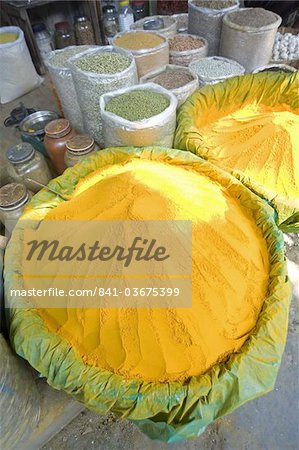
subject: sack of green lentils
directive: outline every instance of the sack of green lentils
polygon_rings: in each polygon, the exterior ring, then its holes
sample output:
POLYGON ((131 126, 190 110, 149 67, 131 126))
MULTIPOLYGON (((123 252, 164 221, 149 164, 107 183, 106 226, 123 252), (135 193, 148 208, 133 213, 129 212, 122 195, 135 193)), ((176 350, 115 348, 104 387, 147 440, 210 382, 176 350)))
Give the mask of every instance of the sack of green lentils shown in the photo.
POLYGON ((205 38, 208 42, 209 47, 208 50, 208 55, 211 56, 218 55, 219 49, 222 26, 222 20, 224 15, 239 8, 239 0, 189 0, 188 5, 188 33, 197 35, 205 38))
POLYGON ((45 62, 58 95, 63 111, 64 115, 70 122, 73 128, 80 132, 84 132, 82 115, 80 107, 78 103, 77 96, 72 76, 71 71, 67 66, 67 61, 73 56, 87 50, 90 46, 85 45, 83 46, 70 46, 63 49, 52 51, 48 56, 47 60, 45 62))
POLYGON ((105 147, 124 146, 139 146, 158 145, 163 147, 172 146, 176 124, 176 117, 177 99, 174 94, 163 88, 153 83, 147 83, 128 88, 122 89, 102 96, 100 100, 100 108, 103 127, 103 134, 105 147))
POLYGON ((170 63, 178 65, 187 66, 193 61, 207 56, 208 52, 208 42, 203 38, 199 36, 188 34, 178 34, 168 40, 169 46, 169 55, 170 63))
POLYGON ((141 78, 140 81, 142 83, 150 82, 155 83, 167 89, 175 95, 178 101, 177 107, 180 107, 186 100, 198 87, 198 77, 194 74, 186 67, 178 65, 172 65, 170 64, 165 66, 160 69, 153 71, 141 78))
POLYGON ((103 146, 104 142, 102 130, 102 122, 99 107, 99 101, 101 96, 106 93, 114 91, 121 88, 132 86, 138 82, 136 65, 134 58, 128 51, 110 46, 95 48, 89 49, 84 52, 69 59, 69 63, 77 95, 79 105, 82 112, 84 128, 87 133, 95 139, 99 146, 103 146))

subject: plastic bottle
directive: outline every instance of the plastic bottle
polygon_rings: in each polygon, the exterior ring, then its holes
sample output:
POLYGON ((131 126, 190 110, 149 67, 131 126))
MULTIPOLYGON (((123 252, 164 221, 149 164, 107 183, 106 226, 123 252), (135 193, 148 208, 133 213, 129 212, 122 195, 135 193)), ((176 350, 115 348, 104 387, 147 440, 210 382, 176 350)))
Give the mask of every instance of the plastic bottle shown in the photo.
POLYGON ((130 7, 129 0, 120 0, 119 3, 119 24, 120 30, 121 32, 128 31, 130 30, 130 26, 134 23, 134 17, 132 8, 130 7))
POLYGON ((41 58, 44 59, 48 56, 46 55, 53 50, 53 46, 51 37, 46 28, 45 24, 43 23, 37 23, 32 25, 32 27, 37 45, 41 55, 41 58))

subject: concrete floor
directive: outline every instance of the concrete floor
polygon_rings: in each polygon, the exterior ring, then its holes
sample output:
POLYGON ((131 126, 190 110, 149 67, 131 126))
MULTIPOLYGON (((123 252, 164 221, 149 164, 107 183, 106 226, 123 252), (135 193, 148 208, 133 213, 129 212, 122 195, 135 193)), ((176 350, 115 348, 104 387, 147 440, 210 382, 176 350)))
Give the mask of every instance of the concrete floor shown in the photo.
MULTIPOLYGON (((286 235, 287 253, 289 261, 290 278, 296 286, 291 307, 290 322, 287 344, 282 364, 275 389, 267 395, 248 403, 230 415, 220 419, 208 428, 204 434, 197 439, 183 443, 170 445, 152 441, 145 436, 133 425, 127 421, 118 420, 114 415, 100 416, 86 410, 81 413, 41 449, 46 450, 88 450, 92 449, 105 450, 163 450, 167 448, 178 450, 285 450, 299 450, 299 434, 298 430, 299 418, 298 400, 299 396, 298 343, 299 332, 298 309, 299 294, 298 290, 299 276, 299 243, 298 236, 286 235)), ((9 113, 22 100, 27 107, 34 107, 38 109, 45 109, 58 110, 47 77, 46 82, 38 89, 17 100, 6 105, 1 105, 0 142, 0 175, 3 179, 6 148, 20 140, 18 131, 3 127, 3 120, 9 113)))

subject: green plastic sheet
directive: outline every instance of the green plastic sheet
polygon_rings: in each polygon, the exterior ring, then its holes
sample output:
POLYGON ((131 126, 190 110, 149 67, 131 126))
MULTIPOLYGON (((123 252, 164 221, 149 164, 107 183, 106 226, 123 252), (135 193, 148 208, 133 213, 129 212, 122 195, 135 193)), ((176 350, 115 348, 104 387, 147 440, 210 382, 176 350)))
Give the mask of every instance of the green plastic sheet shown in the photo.
MULTIPOLYGON (((208 85, 197 91, 189 98, 179 110, 177 127, 174 144, 175 148, 187 150, 224 168, 222 163, 213 155, 213 151, 207 146, 207 137, 205 133, 205 127, 222 117, 250 104, 259 104, 277 109, 277 111, 292 110, 295 114, 299 114, 299 73, 290 74, 279 72, 265 72, 252 75, 252 74, 231 78, 222 83, 214 85, 208 85)), ((299 232, 299 198, 283 195, 267 186, 267 182, 262 184, 257 181, 249 168, 246 173, 242 173, 238 168, 227 166, 225 169, 241 180, 244 184, 270 202, 277 212, 277 222, 281 230, 287 232, 299 232)), ((299 137, 294 149, 293 162, 295 172, 298 165, 299 151, 299 137)), ((273 157, 281 159, 285 149, 280 147, 281 155, 273 151, 273 157)), ((285 167, 286 174, 293 167, 285 167)), ((273 177, 269 175, 269 182, 273 177)), ((239 129, 243 127, 242 122, 239 129)))
POLYGON ((169 442, 175 442, 200 435, 210 423, 252 399, 273 389, 280 364, 286 340, 290 294, 284 251, 283 237, 276 224, 274 210, 263 200, 253 193, 234 177, 189 152, 159 148, 115 148, 99 151, 51 182, 48 185, 65 196, 71 196, 78 181, 99 168, 111 164, 125 162, 133 158, 145 158, 175 164, 196 166, 197 170, 224 186, 242 204, 251 211, 267 242, 271 267, 268 295, 253 333, 238 352, 232 355, 226 363, 216 365, 204 375, 190 378, 187 382, 154 383, 137 380, 125 380, 120 376, 98 368, 87 366, 76 354, 67 341, 49 331, 36 311, 30 308, 29 299, 24 299, 24 309, 14 307, 20 300, 10 296, 10 289, 22 289, 22 278, 15 278, 14 274, 22 273, 21 258, 24 220, 42 220, 48 211, 63 201, 60 197, 44 189, 35 195, 16 226, 6 251, 5 268, 6 305, 10 307, 10 337, 15 350, 46 378, 49 384, 57 389, 63 389, 92 410, 102 414, 112 411, 120 417, 129 419, 151 438, 169 442))

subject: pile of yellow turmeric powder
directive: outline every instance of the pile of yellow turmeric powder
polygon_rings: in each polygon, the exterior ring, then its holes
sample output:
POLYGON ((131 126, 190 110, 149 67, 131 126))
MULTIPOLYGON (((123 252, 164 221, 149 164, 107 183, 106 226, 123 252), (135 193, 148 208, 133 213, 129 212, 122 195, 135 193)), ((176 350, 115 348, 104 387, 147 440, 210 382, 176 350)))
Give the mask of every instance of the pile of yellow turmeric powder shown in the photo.
POLYGON ((204 148, 207 156, 210 161, 225 169, 232 169, 241 171, 272 192, 274 196, 278 194, 287 198, 299 198, 299 116, 293 112, 288 110, 284 106, 272 108, 261 104, 251 103, 231 113, 219 118, 200 128, 204 148))
POLYGON ((154 161, 133 158, 128 162, 102 168, 81 181, 70 201, 61 204, 46 215, 46 220, 122 220, 176 220, 192 220, 192 308, 139 308, 127 310, 123 308, 89 309, 47 309, 38 311, 48 328, 68 340, 79 356, 89 365, 99 367, 120 375, 127 379, 138 379, 161 382, 187 379, 191 376, 201 374, 240 348, 254 328, 268 290, 269 264, 267 247, 260 230, 247 210, 229 195, 229 191, 200 171, 200 166, 193 164, 182 166, 154 161))

